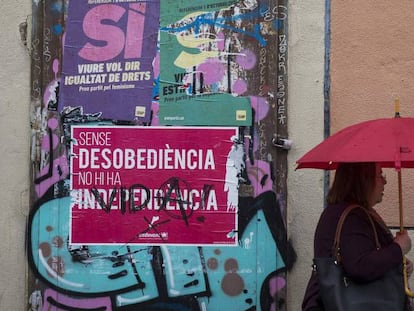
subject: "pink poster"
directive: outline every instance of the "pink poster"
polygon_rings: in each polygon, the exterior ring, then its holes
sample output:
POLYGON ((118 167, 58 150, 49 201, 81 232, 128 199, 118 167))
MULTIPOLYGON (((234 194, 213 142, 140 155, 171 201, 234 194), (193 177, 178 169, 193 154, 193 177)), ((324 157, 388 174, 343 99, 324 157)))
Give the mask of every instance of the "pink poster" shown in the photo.
POLYGON ((237 245, 237 236, 238 178, 241 165, 239 147, 236 143, 238 136, 238 127, 215 127, 211 128, 199 127, 149 127, 73 126, 72 131, 71 162, 71 203, 70 244, 140 244, 161 245, 165 244, 188 245, 237 245))

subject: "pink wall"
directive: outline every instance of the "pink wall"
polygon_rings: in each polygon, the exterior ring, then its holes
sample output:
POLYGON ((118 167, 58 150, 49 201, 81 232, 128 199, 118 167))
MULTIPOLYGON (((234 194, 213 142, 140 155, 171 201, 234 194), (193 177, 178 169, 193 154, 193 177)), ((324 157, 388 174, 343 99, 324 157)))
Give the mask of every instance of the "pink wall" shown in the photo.
MULTIPOLYGON (((331 9, 331 91, 330 96, 331 118, 331 134, 344 127, 362 121, 377 118, 394 117, 394 99, 397 95, 401 100, 400 111, 402 116, 414 116, 414 106, 412 102, 414 98, 414 34, 412 30, 414 26, 414 20, 411 15, 414 10, 414 2, 410 0, 402 0, 395 3, 383 0, 346 1, 332 0, 331 9)), ((383 203, 379 204, 377 209, 386 219, 389 225, 399 225, 397 175, 395 171, 387 169, 386 173, 388 182, 383 203)), ((404 224, 414 226, 414 193, 412 189, 414 184, 414 170, 402 170, 403 190, 404 224)))

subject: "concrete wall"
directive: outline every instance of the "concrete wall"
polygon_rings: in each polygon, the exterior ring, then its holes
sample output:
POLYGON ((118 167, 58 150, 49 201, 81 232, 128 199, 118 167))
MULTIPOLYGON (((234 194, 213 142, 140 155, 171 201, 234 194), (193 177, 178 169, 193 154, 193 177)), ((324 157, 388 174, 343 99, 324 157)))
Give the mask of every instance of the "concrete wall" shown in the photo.
POLYGON ((16 0, 18 1, 0 1, 0 10, 2 16, 0 23, 0 48, 2 52, 0 60, 0 114, 1 150, 0 165, 2 172, 0 179, 0 195, 2 202, 2 206, 0 214, 0 241, 1 245, 0 260, 1 264, 0 275, 0 310, 27 310, 27 303, 25 294, 27 263, 25 247, 26 231, 26 218, 28 211, 29 163, 29 136, 30 132, 29 113, 30 58, 27 47, 22 43, 19 31, 19 24, 26 21, 30 23, 31 1, 16 0))
POLYGON ((289 310, 300 310, 303 294, 310 274, 313 254, 313 236, 316 224, 323 206, 323 187, 324 175, 322 171, 314 170, 301 170, 295 171, 295 161, 308 150, 318 143, 323 139, 324 127, 324 98, 323 91, 324 83, 325 25, 325 1, 289 1, 289 36, 289 136, 293 141, 293 147, 289 152, 288 195, 288 234, 299 257, 293 269, 288 275, 288 292, 289 310))

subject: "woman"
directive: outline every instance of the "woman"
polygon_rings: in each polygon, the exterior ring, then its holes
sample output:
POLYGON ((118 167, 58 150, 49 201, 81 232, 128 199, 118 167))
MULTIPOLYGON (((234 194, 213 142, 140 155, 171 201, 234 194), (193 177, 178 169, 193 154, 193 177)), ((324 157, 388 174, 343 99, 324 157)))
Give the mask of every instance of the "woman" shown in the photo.
MULTIPOLYGON (((375 163, 341 163, 337 169, 333 183, 327 197, 327 206, 322 213, 316 229, 314 240, 314 257, 332 257, 332 248, 334 241, 336 226, 343 211, 351 204, 357 204, 368 211, 375 223, 381 248, 377 251, 376 247, 373 230, 365 212, 359 208, 353 209, 347 217, 342 228, 341 241, 341 257, 343 267, 350 279, 359 282, 369 282, 379 278, 387 272, 401 264, 404 256, 411 250, 411 240, 406 231, 393 236, 378 213, 373 209, 374 205, 382 201, 383 193, 386 180, 379 165, 375 163)), ((319 291, 317 276, 313 273, 308 284, 302 306, 302 310, 310 311, 324 310, 319 291)), ((413 270, 413 263, 407 259, 407 271, 410 276, 413 270)))

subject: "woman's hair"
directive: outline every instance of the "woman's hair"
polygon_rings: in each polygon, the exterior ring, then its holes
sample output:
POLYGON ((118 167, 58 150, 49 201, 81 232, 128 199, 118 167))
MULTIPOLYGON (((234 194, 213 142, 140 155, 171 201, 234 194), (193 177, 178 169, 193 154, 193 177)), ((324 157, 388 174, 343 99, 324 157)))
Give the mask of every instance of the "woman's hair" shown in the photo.
POLYGON ((376 163, 366 162, 368 163, 340 163, 337 168, 334 180, 327 196, 327 204, 334 204, 346 202, 347 203, 358 204, 365 207, 369 207, 368 199, 375 187, 376 173, 376 163))

